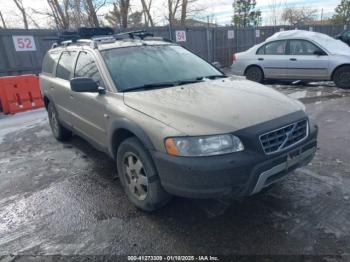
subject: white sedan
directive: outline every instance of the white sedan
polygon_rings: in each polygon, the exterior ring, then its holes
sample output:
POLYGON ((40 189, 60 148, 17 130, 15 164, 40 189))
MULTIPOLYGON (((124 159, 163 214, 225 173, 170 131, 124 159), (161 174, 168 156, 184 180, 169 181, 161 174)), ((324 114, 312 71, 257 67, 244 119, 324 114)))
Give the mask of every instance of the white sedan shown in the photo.
POLYGON ((350 88, 350 47, 340 41, 323 34, 319 33, 300 30, 291 30, 277 33, 270 37, 265 42, 255 46, 244 52, 238 53, 234 55, 232 69, 234 74, 244 76, 248 79, 257 82, 262 82, 266 79, 301 80, 306 81, 334 81, 336 85, 341 88, 350 88))

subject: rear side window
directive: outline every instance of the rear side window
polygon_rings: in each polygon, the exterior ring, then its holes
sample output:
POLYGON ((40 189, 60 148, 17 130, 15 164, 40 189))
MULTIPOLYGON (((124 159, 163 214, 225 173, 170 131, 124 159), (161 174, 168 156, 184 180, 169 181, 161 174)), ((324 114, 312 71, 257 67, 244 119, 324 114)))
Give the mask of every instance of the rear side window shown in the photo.
POLYGON ((74 75, 76 77, 84 77, 91 78, 95 81, 101 86, 104 87, 101 76, 99 72, 93 56, 91 54, 84 52, 80 52, 79 56, 78 57, 74 75))
POLYGON ((55 66, 57 63, 60 55, 61 54, 57 52, 55 53, 47 53, 44 58, 42 67, 42 71, 46 73, 52 74, 55 66))
POLYGON ((64 53, 63 51, 57 66, 56 73, 56 77, 67 80, 70 80, 71 73, 73 70, 76 54, 76 52, 71 52, 65 51, 64 53))
POLYGON ((287 43, 287 41, 282 40, 284 41, 276 41, 268 43, 259 49, 257 52, 258 55, 285 55, 287 43))

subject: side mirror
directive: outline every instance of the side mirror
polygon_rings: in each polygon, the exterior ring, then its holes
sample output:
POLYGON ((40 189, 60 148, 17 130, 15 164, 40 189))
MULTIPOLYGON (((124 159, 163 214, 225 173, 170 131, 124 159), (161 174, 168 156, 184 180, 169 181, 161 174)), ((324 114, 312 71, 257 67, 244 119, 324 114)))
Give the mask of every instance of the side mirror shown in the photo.
POLYGON ((319 50, 317 51, 316 52, 315 50, 314 55, 319 56, 323 56, 328 55, 323 51, 319 50))
POLYGON ((100 93, 100 94, 104 93, 105 89, 100 87, 99 86, 97 82, 90 78, 78 77, 77 78, 73 78, 70 82, 71 90, 75 92, 81 92, 96 93, 100 93))
POLYGON ((221 63, 216 61, 217 62, 213 62, 212 65, 217 68, 219 69, 222 68, 222 67, 221 63))

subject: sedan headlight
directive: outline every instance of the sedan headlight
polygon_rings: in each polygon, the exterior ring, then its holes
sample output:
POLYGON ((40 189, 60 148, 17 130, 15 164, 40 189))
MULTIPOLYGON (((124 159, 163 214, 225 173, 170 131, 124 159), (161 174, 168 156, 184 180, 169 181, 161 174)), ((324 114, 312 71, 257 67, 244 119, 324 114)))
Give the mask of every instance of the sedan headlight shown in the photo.
POLYGON ((182 137, 170 138, 166 139, 165 144, 166 150, 168 154, 176 156, 188 156, 192 157, 199 156, 209 156, 225 154, 242 151, 244 150, 244 146, 239 138, 233 135, 226 135, 205 136, 199 137, 182 137))

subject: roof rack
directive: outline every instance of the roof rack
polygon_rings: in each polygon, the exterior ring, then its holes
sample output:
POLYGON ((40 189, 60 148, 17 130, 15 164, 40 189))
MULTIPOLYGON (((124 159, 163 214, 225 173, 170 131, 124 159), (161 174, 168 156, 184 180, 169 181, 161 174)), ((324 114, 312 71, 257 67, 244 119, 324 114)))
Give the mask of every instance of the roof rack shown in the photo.
POLYGON ((46 40, 57 40, 57 42, 52 45, 52 48, 55 48, 59 46, 68 46, 72 44, 89 45, 94 49, 98 47, 98 44, 105 43, 112 43, 118 40, 133 39, 139 38, 139 39, 147 41, 154 40, 172 42, 171 40, 165 38, 159 37, 154 37, 154 34, 148 32, 144 30, 131 31, 114 34, 114 30, 108 27, 98 28, 87 28, 83 27, 85 28, 80 28, 76 31, 63 31, 59 33, 57 38, 51 38, 46 40))
POLYGON ((81 38, 85 39, 89 39, 96 36, 101 36, 114 35, 115 33, 113 29, 109 27, 91 28, 93 27, 87 28, 88 27, 83 27, 78 29, 78 34, 81 38))
POLYGON ((124 32, 116 34, 117 37, 124 36, 129 36, 129 38, 133 39, 137 38, 136 37, 141 39, 142 40, 147 37, 154 37, 154 34, 146 31, 144 30, 136 30, 138 31, 134 31, 124 32))

